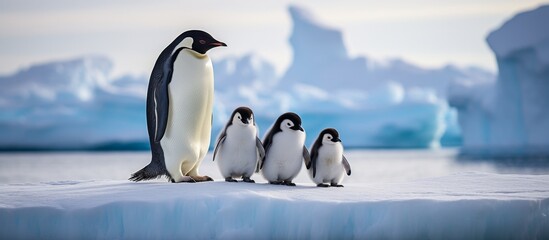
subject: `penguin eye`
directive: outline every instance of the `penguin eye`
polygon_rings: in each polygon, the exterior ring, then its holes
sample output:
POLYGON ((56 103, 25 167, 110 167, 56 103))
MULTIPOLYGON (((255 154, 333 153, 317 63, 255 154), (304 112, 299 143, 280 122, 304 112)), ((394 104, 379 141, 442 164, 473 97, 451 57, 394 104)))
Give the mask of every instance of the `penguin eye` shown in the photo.
POLYGON ((327 136, 327 140, 328 138, 329 140, 333 138, 331 136, 327 136))
POLYGON ((237 116, 238 119, 241 119, 241 116, 237 116))
POLYGON ((287 126, 291 126, 291 124, 289 123, 287 123, 287 126))
POLYGON ((199 40, 200 45, 201 44, 205 44, 207 42, 204 40, 199 40))

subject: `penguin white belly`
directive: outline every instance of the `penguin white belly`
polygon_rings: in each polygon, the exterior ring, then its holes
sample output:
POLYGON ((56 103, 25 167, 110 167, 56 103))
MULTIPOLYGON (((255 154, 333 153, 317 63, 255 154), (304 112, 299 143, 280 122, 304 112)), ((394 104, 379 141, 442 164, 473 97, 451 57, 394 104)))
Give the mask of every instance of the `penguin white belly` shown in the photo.
POLYGON ((210 142, 211 124, 214 85, 212 63, 207 55, 200 55, 184 48, 178 55, 174 63, 172 79, 169 85, 169 106, 167 128, 164 136, 161 140, 161 145, 164 151, 165 163, 167 170, 175 181, 178 182, 185 178, 186 175, 192 176, 197 175, 198 167, 207 152, 210 142))
POLYGON ((303 156, 303 146, 305 138, 305 133, 300 131, 286 133, 281 132, 274 135, 270 148, 266 154, 265 165, 262 170, 263 176, 269 181, 290 181, 297 176, 302 166, 303 156))
POLYGON ((231 177, 250 177, 255 170, 258 158, 256 147, 256 129, 252 126, 248 127, 230 126, 226 131, 226 137, 224 142, 218 153, 218 165, 221 173, 224 178, 231 177))
POLYGON ((343 178, 345 171, 342 162, 342 158, 343 150, 340 145, 325 145, 320 147, 318 151, 318 157, 316 163, 316 174, 314 178, 312 176, 312 168, 308 171, 311 178, 316 184, 323 183, 334 183, 339 184, 343 178))

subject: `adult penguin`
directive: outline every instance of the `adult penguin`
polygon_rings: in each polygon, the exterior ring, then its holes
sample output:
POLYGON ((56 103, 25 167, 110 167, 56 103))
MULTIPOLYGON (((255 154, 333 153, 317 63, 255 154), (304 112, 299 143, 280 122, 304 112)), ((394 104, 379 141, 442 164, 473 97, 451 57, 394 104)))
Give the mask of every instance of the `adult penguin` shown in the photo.
POLYGON ((147 180, 167 176, 171 182, 190 182, 211 181, 211 177, 199 175, 198 171, 201 163, 208 150, 211 132, 214 88, 214 78, 211 60, 206 54, 208 50, 221 46, 226 46, 226 44, 215 39, 208 33, 198 30, 189 30, 180 35, 162 51, 156 62, 150 77, 147 95, 147 123, 152 156, 151 162, 142 169, 131 175, 130 180, 135 181, 147 180))

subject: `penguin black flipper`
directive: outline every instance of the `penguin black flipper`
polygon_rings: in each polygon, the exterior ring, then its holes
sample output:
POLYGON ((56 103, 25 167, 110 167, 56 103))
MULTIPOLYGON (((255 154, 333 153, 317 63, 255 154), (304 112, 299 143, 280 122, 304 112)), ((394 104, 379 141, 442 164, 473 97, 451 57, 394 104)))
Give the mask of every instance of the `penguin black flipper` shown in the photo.
POLYGON ((262 144, 262 143, 259 138, 256 137, 256 145, 257 151, 259 155, 259 159, 263 159, 265 156, 265 150, 262 144))
POLYGON ((154 90, 154 103, 155 121, 156 123, 154 127, 154 141, 159 142, 163 137, 167 126, 169 106, 168 85, 166 79, 162 79, 157 85, 157 86, 154 90))
POLYGON ((310 168, 311 164, 311 157, 309 152, 305 146, 303 146, 303 150, 302 153, 305 164, 308 170, 310 168), (307 167, 308 166, 310 167, 307 167))
POLYGON ((217 142, 215 148, 213 156, 212 161, 215 161, 216 156, 218 151, 221 146, 221 145, 225 140, 226 136, 226 132, 224 130, 222 134, 220 137, 219 137, 217 142))
POLYGON ((257 136, 256 139, 256 146, 258 153, 259 157, 259 161, 257 163, 255 172, 258 173, 262 164, 263 160, 265 157, 265 152, 266 152, 261 141, 257 136))
POLYGON ((154 90, 154 108, 156 121, 155 132, 154 138, 155 142, 160 142, 164 135, 166 130, 167 126, 169 111, 169 97, 168 86, 171 81, 173 74, 173 65, 178 55, 183 48, 178 48, 167 60, 163 67, 162 76, 159 80, 154 90))
POLYGON ((311 163, 309 167, 312 167, 313 175, 313 179, 316 175, 316 165, 318 164, 316 164, 318 157, 318 149, 311 151, 311 163))
POLYGON ((316 162, 318 157, 318 153, 319 149, 322 144, 321 135, 316 139, 311 148, 310 154, 310 158, 311 160, 309 164, 310 165, 306 165, 306 168, 309 169, 312 167, 313 173, 313 179, 316 175, 316 162))
POLYGON ((272 144, 273 137, 276 132, 279 132, 275 130, 276 122, 266 135, 264 140, 263 141, 263 146, 265 153, 264 157, 260 160, 259 169, 262 169, 264 165, 265 160, 269 150, 272 144))
POLYGON ((342 155, 342 162, 347 175, 350 176, 351 174, 351 168, 349 163, 344 155, 342 155))
MULTIPOLYGON (((231 121, 229 121, 224 127, 221 132, 217 139, 213 156, 212 161, 215 161, 216 156, 218 151, 221 146, 221 144, 225 141, 227 129, 231 124, 231 121)), ((213 127, 213 113, 211 117, 211 123, 213 127)), ((233 114, 234 116, 234 113, 233 114)))

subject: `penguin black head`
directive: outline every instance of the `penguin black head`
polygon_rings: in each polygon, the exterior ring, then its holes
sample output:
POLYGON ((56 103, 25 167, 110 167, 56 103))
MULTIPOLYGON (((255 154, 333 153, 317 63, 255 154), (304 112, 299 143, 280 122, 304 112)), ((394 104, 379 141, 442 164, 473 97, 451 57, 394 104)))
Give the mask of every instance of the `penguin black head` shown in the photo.
POLYGON ((302 123, 301 118, 296 114, 292 112, 289 112, 282 114, 277 120, 275 124, 276 127, 280 128, 281 132, 287 129, 290 129, 296 131, 298 130, 304 132, 304 130, 301 125, 302 123))
POLYGON ((234 110, 231 116, 231 123, 233 124, 238 123, 244 125, 252 124, 255 125, 255 121, 253 117, 253 113, 251 109, 247 107, 238 107, 238 108, 234 110))
POLYGON ((341 139, 339 138, 339 134, 337 130, 333 128, 326 128, 320 133, 318 139, 321 140, 322 144, 332 144, 336 143, 341 142, 341 139))
POLYGON ((190 30, 181 34, 178 38, 180 42, 185 47, 195 51, 201 54, 206 54, 207 51, 213 48, 221 46, 227 46, 226 44, 215 39, 211 35, 206 32, 199 30, 190 30))

